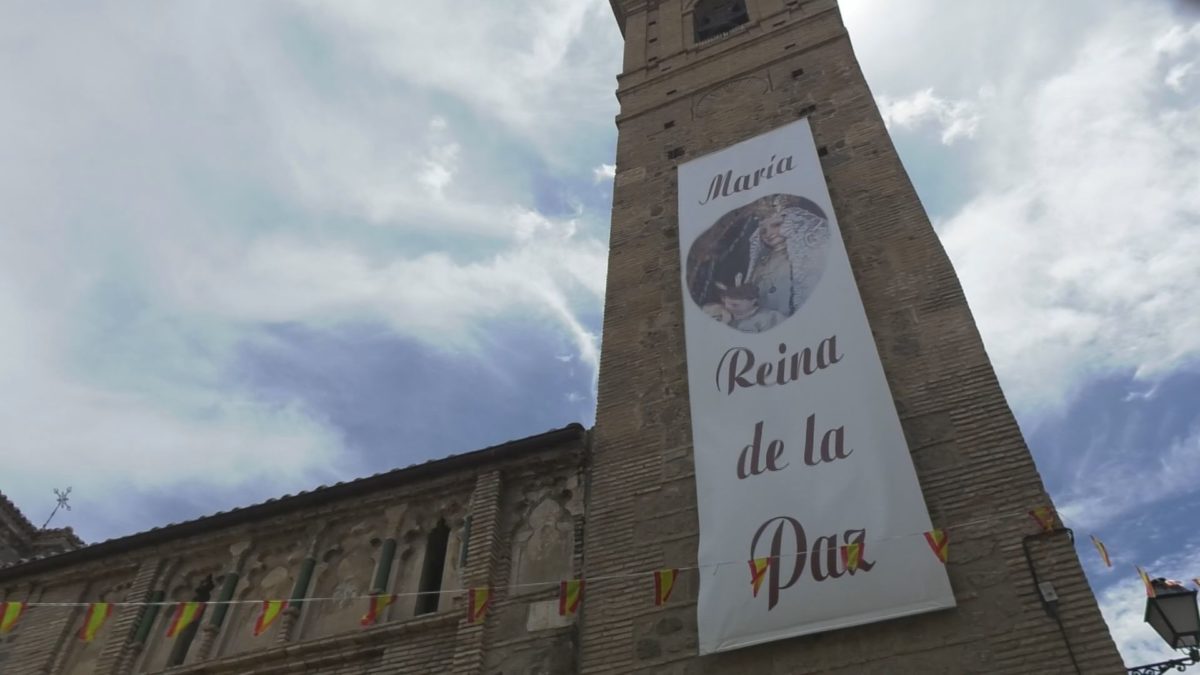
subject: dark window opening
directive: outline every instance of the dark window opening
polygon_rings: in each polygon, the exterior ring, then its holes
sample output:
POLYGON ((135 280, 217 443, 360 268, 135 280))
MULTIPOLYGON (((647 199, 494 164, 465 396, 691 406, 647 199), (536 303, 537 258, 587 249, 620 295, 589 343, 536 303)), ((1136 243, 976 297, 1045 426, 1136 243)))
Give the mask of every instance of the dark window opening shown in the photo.
POLYGON ((430 532, 427 540, 423 565, 419 585, 419 595, 417 599, 415 614, 420 615, 436 612, 438 608, 443 575, 446 559, 449 535, 449 529, 444 521, 439 521, 438 525, 430 532))
MULTIPOLYGON (((176 637, 168 659, 167 666, 183 665, 204 616, 204 607, 201 607, 200 611, 191 623, 184 628, 176 637)), ((215 585, 212 575, 208 575, 196 588, 192 598, 192 602, 208 602, 215 585)), ((173 617, 173 611, 165 614, 169 622, 173 617)))
POLYGON ((667 159, 675 159, 683 156, 684 152, 684 148, 680 147, 675 148, 671 149, 667 152, 667 159))
POLYGON ((694 38, 697 43, 719 36, 749 21, 749 17, 744 0, 699 0, 694 7, 693 16, 694 38))

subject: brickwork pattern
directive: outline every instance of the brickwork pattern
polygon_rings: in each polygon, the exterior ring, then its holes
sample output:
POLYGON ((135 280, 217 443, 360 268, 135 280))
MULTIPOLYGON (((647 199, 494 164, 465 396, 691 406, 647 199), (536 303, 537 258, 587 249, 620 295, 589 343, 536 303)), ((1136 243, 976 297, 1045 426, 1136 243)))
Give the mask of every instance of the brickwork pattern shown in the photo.
MULTIPOLYGON (((494 471, 478 477, 470 506, 471 522, 471 534, 467 543, 466 564, 463 570, 463 585, 468 588, 483 586, 494 587, 498 585, 493 573, 502 554, 502 537, 499 531, 501 490, 502 482, 500 472, 494 471)), ((484 658, 486 617, 483 623, 470 624, 464 619, 460 619, 452 673, 474 673, 482 671, 484 658)))
MULTIPOLYGON (((446 588, 492 585, 498 602, 483 626, 466 623, 464 598, 445 594, 438 612, 413 618, 409 612, 391 612, 392 620, 367 628, 355 628, 324 637, 303 640, 297 633, 278 641, 265 634, 252 652, 203 658, 199 635, 184 665, 167 670, 186 675, 277 675, 309 673, 336 675, 389 675, 401 673, 481 673, 494 661, 502 672, 563 672, 574 668, 575 632, 571 624, 526 632, 526 618, 531 604, 546 601, 546 593, 505 598, 511 572, 512 536, 527 515, 529 495, 569 502, 580 484, 585 455, 582 429, 577 428, 575 441, 539 447, 504 461, 487 460, 403 487, 376 491, 234 527, 214 530, 96 560, 58 567, 48 572, 22 577, 19 568, 9 568, 0 582, 0 601, 73 602, 145 600, 152 591, 194 586, 194 577, 243 566, 245 550, 273 543, 280 535, 291 538, 293 565, 315 551, 314 542, 339 540, 336 525, 366 522, 361 514, 420 513, 423 520, 434 519, 445 504, 465 504, 471 519, 465 565, 446 588)), ((13 632, 0 639, 0 675, 126 675, 162 669, 146 665, 150 652, 171 648, 161 634, 171 607, 162 608, 146 646, 134 642, 143 608, 117 607, 94 643, 86 645, 76 638, 84 609, 39 607, 29 609, 13 632)), ((561 561, 567 570, 578 571, 578 555, 569 554, 561 561)))
MULTIPOLYGON (((803 116, 810 118, 839 224, 933 522, 965 522, 1050 502, 993 371, 956 276, 900 162, 860 71, 834 1, 751 0, 751 23, 718 40, 691 45, 686 1, 616 2, 626 37, 625 71, 618 80, 621 106, 606 305, 586 551, 587 574, 601 576, 696 562, 696 498, 691 450, 676 217, 676 163, 735 143, 803 116)), ((582 673, 898 673, 1012 673, 1073 671, 1064 635, 1039 600, 1022 545, 1030 519, 1012 517, 955 531, 948 570, 959 607, 952 610, 788 640, 701 658, 696 657, 696 573, 685 575, 669 607, 654 608, 641 581, 597 583, 585 606, 582 673)), ((1083 673, 1124 672, 1119 658, 1066 533, 1029 542, 1031 560, 1040 580, 1053 582, 1059 594, 1062 625, 1083 673)))
MULTIPOLYGON (((574 493, 582 480, 583 461, 575 467, 574 479, 563 488, 550 479, 546 471, 535 466, 523 466, 520 471, 506 474, 501 506, 502 512, 496 528, 500 538, 493 561, 494 603, 486 622, 487 646, 483 672, 496 673, 524 672, 563 673, 576 671, 577 630, 573 619, 558 619, 557 614, 557 586, 553 584, 533 589, 515 589, 511 586, 516 580, 512 555, 512 536, 518 527, 520 519, 514 516, 529 506, 528 495, 547 493, 568 501, 579 497, 574 493)), ((564 577, 580 574, 581 551, 577 549, 561 570, 564 577)), ((555 581, 549 578, 533 581, 555 581)))
MULTIPOLYGON (((105 642, 96 666, 96 673, 106 675, 119 673, 127 660, 132 656, 132 638, 145 609, 141 607, 117 607, 106 629, 110 631, 110 638, 105 642)), ((126 597, 133 599, 144 599, 148 597, 162 567, 158 560, 145 559, 138 567, 126 597)))

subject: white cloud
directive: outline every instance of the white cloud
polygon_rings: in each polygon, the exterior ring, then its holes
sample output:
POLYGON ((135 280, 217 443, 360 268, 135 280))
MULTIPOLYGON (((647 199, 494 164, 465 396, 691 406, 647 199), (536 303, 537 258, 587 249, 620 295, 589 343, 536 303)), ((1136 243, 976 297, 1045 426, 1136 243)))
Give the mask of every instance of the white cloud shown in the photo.
POLYGON ((579 360, 596 369, 598 340, 579 317, 601 307, 606 249, 592 212, 550 218, 533 210, 531 163, 554 162, 585 178, 598 157, 573 154, 584 129, 610 128, 612 112, 582 102, 609 101, 619 39, 604 2, 542 2, 521 9, 437 3, 417 12, 401 7, 235 5, 218 9, 197 5, 37 7, 0 16, 0 41, 13 51, 0 65, 6 100, 0 115, 0 326, 0 372, 7 387, 0 394, 0 489, 23 505, 38 503, 55 486, 74 485, 78 508, 71 517, 87 537, 108 536, 160 523, 162 516, 129 505, 149 496, 194 496, 201 512, 341 478, 351 456, 327 421, 282 392, 278 401, 255 400, 231 375, 238 352, 265 322, 294 322, 318 329, 367 320, 436 348, 470 350, 484 346, 492 322, 518 320, 569 337, 579 360), (598 41, 583 23, 600 18, 610 30, 598 41), (514 157, 514 144, 535 151, 514 157))
POLYGON ((1062 405, 1074 388, 1091 376, 1132 370, 1141 378, 1154 378, 1200 355, 1200 274, 1194 255, 1200 244, 1200 123, 1200 92, 1163 103, 1161 72, 1175 64, 1171 49, 1146 50, 1144 35, 1161 36, 1160 43, 1196 42, 1196 30, 1178 31, 1162 8, 1141 13, 1130 8, 1112 13, 1086 40, 1064 68, 1016 99, 996 101, 996 107, 1012 110, 977 146, 983 173, 979 190, 960 211, 939 225, 943 241, 956 266, 991 355, 1010 398, 1022 409, 1062 405))
POLYGON ((1151 400, 1155 398, 1159 391, 1159 387, 1157 383, 1153 383, 1144 391, 1130 391, 1122 399, 1125 403, 1142 400, 1151 400))
MULTIPOLYGON (((1098 529, 1139 508, 1193 492, 1200 481, 1200 429, 1193 429, 1191 433, 1173 443, 1166 449, 1121 448, 1109 447, 1098 449, 1094 456, 1081 458, 1080 464, 1087 467, 1058 498, 1058 510, 1072 526, 1088 530, 1098 529), (1137 476, 1138 483, 1154 489, 1130 489, 1129 476, 1137 476)), ((1117 440, 1112 438, 1113 445, 1118 445, 1117 440)))
POLYGON ((896 99, 886 96, 880 96, 877 101, 882 117, 889 128, 914 129, 930 123, 935 124, 939 129, 941 142, 947 146, 962 138, 973 138, 981 120, 978 103, 964 100, 950 100, 936 96, 932 88, 926 88, 907 97, 896 99))
POLYGON ((368 54, 375 67, 406 82, 453 94, 483 114, 498 120, 553 157, 562 157, 555 148, 580 139, 565 134, 570 129, 607 123, 616 110, 612 89, 622 47, 609 4, 603 0, 536 0, 518 5, 450 0, 429 4, 417 11, 405 4, 386 5, 351 0, 337 3, 311 2, 309 6, 325 25, 338 27, 348 33, 344 43, 355 45, 368 54), (580 114, 595 109, 599 101, 610 106, 602 115, 580 114))
POLYGON ((445 198, 445 190, 454 175, 461 146, 448 137, 448 124, 444 118, 436 117, 430 122, 430 147, 422 163, 422 169, 417 178, 435 199, 441 200, 445 198))
POLYGON ((576 237, 574 221, 557 222, 530 211, 501 214, 499 221, 527 233, 511 246, 483 259, 467 263, 443 252, 377 259, 351 246, 315 244, 292 237, 260 238, 244 251, 226 259, 211 257, 207 266, 184 278, 163 275, 169 304, 194 315, 229 322, 296 322, 319 326, 359 320, 383 320, 398 334, 416 337, 435 347, 466 349, 477 345, 492 318, 523 315, 530 322, 560 328, 574 339, 580 355, 592 367, 597 365, 596 337, 583 327, 571 307, 599 303, 604 291, 606 249, 599 240, 576 237))
POLYGON ((605 181, 610 181, 615 178, 616 168, 616 164, 601 164, 593 169, 594 178, 597 183, 605 181))
MULTIPOLYGON (((335 476, 341 440, 298 403, 269 404, 247 398, 220 386, 220 360, 195 349, 158 354, 155 366, 169 372, 133 388, 115 388, 82 376, 66 359, 70 350, 52 326, 36 320, 45 309, 24 304, 7 289, 0 287, 0 324, 7 327, 0 349, 0 376, 7 392, 0 399, 1 454, 4 472, 0 489, 35 515, 54 487, 74 486, 73 499, 79 513, 59 524, 83 524, 80 534, 89 539, 104 538, 145 526, 144 514, 130 513, 124 497, 131 494, 192 498, 218 490, 240 488, 244 497, 261 498, 276 493, 310 487, 335 476)), ((121 348, 120 344, 99 344, 87 358, 123 360, 123 355, 104 352, 121 348)), ((205 505, 209 511, 237 505, 215 498, 205 505)))
POLYGON ((1164 83, 1175 92, 1181 94, 1185 94, 1185 80, 1190 75, 1197 62, 1188 62, 1171 66, 1164 79, 1164 83))
POLYGON ((1156 36, 1152 44, 1154 51, 1174 56, 1188 51, 1194 43, 1200 41, 1200 24, 1194 24, 1187 27, 1180 25, 1171 26, 1168 30, 1156 36))

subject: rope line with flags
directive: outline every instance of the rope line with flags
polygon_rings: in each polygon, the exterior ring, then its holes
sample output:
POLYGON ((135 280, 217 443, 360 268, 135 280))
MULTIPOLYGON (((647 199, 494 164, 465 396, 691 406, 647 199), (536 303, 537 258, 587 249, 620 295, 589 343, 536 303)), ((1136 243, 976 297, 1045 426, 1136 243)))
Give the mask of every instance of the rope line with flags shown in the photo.
MULTIPOLYGON (((0 601, 0 636, 13 631, 21 618, 34 608, 87 608, 77 636, 90 643, 96 637, 116 607, 175 607, 167 631, 167 637, 175 637, 201 618, 207 605, 258 605, 260 609, 253 627, 254 637, 263 634, 289 607, 288 599, 214 600, 205 602, 151 601, 57 602, 0 601)), ((577 613, 583 602, 585 586, 598 582, 643 578, 652 583, 654 604, 659 607, 668 603, 681 572, 717 568, 732 565, 747 565, 750 571, 749 590, 756 598, 770 568, 784 560, 808 554, 796 552, 739 560, 720 561, 643 571, 509 584, 506 588, 558 588, 559 614, 569 616, 577 613)), ((491 587, 474 586, 467 588, 446 588, 435 591, 377 593, 349 596, 303 598, 303 603, 339 602, 367 600, 367 611, 360 622, 365 628, 377 624, 390 606, 403 597, 427 596, 432 594, 466 597, 467 623, 483 622, 495 597, 491 587)), ((950 532, 1002 520, 1016 515, 1015 511, 962 522, 918 533, 903 534, 869 539, 876 546, 894 540, 917 536, 924 538, 932 553, 944 564, 950 562, 949 550, 950 532)), ((842 544, 838 549, 840 561, 848 572, 857 572, 865 556, 865 541, 842 544)), ((1039 506, 1019 513, 1031 517, 1043 533, 1056 531, 1059 516, 1051 506, 1039 506)), ((1105 567, 1112 568, 1112 561, 1106 546, 1093 534, 1090 538, 1105 567)), ((1155 597, 1155 590, 1149 574, 1140 566, 1134 565, 1149 597, 1155 597)), ((1200 576, 1192 581, 1200 588, 1200 576)))

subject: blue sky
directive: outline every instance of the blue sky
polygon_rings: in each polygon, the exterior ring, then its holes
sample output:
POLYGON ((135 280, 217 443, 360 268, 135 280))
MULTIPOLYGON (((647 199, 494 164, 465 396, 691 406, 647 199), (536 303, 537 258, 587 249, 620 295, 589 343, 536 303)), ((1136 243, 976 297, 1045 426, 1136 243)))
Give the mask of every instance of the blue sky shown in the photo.
MULTIPOLYGON (((542 431, 574 421, 591 424, 601 324, 621 42, 606 1, 584 0, 471 3, 444 1, 413 12, 394 3, 44 5, 0 8, 0 157, 0 377, 0 489, 39 521, 53 505, 52 488, 71 485, 74 509, 56 521, 96 540, 542 431)), ((1181 578, 1200 576, 1200 544, 1182 522, 1200 503, 1200 263, 1200 16, 1185 3, 1100 0, 1026 3, 842 0, 856 50, 903 160, 956 266, 1003 386, 1068 526, 1103 536, 1118 566, 1106 572, 1088 547, 1080 552, 1110 624, 1131 664, 1164 656, 1141 619, 1142 596, 1130 565, 1181 578)))

